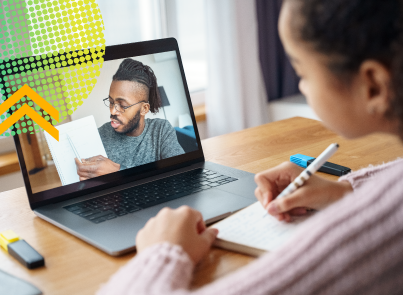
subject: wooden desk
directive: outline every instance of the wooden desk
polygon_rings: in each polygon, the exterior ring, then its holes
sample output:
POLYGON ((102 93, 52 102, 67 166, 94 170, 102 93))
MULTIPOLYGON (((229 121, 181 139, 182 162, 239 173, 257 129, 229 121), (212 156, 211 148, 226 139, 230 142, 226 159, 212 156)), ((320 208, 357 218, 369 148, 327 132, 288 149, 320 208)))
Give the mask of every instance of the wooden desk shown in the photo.
MULTIPOLYGON (((393 160, 403 155, 403 148, 399 141, 389 136, 376 135, 353 141, 347 141, 326 130, 318 121, 301 118, 293 118, 234 133, 209 139, 202 142, 206 160, 226 165, 254 173, 264 170, 289 160, 289 156, 298 153, 317 157, 331 142, 338 142, 341 146, 339 151, 332 157, 332 161, 347 166, 355 170, 373 164, 374 165, 393 160)), ((34 270, 27 270, 3 251, 0 251, 0 269, 8 272, 33 283, 46 294, 92 294, 120 267, 135 255, 132 254, 117 258, 109 256, 58 228, 35 216, 29 208, 24 187, 0 194, 0 230, 13 229, 25 239, 45 257, 46 267, 34 270)), ((192 287, 196 288, 214 280, 250 262, 253 258, 235 253, 213 248, 196 268, 192 287)), ((337 178, 326 174, 327 178, 337 178)))

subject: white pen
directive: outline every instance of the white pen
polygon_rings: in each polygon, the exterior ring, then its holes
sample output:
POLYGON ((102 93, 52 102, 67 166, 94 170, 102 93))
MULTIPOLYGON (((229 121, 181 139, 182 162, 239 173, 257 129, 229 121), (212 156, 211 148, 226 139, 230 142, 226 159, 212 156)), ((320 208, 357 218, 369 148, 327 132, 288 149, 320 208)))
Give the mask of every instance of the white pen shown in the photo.
POLYGON ((276 199, 278 199, 286 196, 290 194, 303 185, 305 181, 307 181, 310 177, 313 174, 336 152, 339 147, 338 143, 333 143, 312 162, 295 180, 291 183, 278 195, 276 199))
POLYGON ((71 139, 69 135, 69 134, 66 133, 68 140, 73 151, 76 157, 80 162, 81 163, 82 163, 81 159, 71 139))

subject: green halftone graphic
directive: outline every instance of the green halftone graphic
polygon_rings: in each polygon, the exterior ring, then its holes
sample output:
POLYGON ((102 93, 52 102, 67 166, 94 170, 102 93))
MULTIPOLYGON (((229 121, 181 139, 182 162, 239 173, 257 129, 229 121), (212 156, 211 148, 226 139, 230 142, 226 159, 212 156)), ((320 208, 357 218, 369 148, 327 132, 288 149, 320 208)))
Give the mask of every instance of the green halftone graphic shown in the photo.
MULTIPOLYGON (((94 0, 60 0, 56 1, 34 0, 10 0, 0 2, 0 81, 1 103, 10 97, 25 84, 29 86, 58 110, 60 114, 60 122, 68 118, 83 102, 91 92, 96 82, 103 64, 105 51, 104 27, 99 8, 94 0)), ((29 132, 41 131, 42 129, 25 116, 19 123, 13 124, 17 131, 5 132, 2 136, 6 136, 29 132)), ((24 97, 11 108, 11 113, 26 103, 40 113, 43 117, 54 125, 58 123, 29 99, 24 97)), ((4 121, 10 114, 0 114, 0 122, 4 121)))

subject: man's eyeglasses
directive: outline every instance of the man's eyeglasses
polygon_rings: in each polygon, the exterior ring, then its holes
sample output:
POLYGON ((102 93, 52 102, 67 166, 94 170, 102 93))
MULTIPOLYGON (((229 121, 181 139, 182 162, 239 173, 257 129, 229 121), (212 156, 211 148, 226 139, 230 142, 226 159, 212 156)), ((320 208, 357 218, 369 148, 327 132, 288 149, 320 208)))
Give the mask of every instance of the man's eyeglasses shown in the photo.
POLYGON ((126 109, 127 109, 142 102, 147 103, 146 101, 141 101, 136 103, 129 106, 123 106, 119 104, 114 102, 114 100, 108 97, 108 98, 103 99, 105 105, 111 109, 113 108, 113 106, 115 107, 116 111, 120 113, 124 113, 126 109))

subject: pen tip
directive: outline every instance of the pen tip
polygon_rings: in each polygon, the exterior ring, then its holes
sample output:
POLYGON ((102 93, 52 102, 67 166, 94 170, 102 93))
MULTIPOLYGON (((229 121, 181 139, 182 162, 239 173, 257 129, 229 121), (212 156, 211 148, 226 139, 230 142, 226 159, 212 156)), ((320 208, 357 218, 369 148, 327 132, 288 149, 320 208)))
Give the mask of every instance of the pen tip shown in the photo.
POLYGON ((337 143, 335 143, 336 147, 339 148, 339 144, 337 143))

